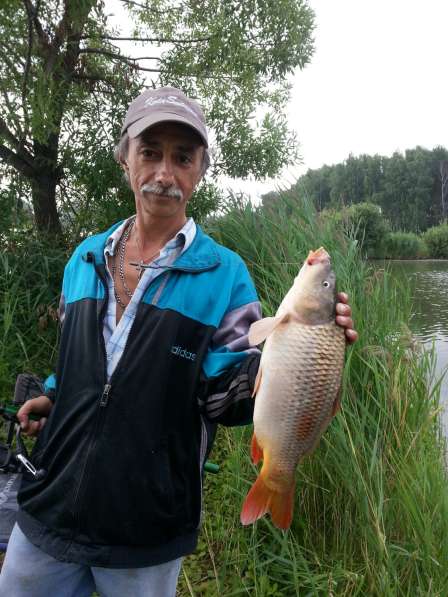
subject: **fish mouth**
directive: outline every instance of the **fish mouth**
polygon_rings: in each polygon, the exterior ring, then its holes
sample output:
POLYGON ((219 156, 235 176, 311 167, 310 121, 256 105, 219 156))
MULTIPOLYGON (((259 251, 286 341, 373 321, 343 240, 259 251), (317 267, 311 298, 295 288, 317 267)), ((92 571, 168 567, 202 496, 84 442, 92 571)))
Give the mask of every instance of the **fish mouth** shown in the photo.
POLYGON ((324 248, 320 246, 320 248, 314 251, 310 250, 309 254, 306 261, 308 265, 313 265, 319 263, 330 263, 330 256, 324 248))

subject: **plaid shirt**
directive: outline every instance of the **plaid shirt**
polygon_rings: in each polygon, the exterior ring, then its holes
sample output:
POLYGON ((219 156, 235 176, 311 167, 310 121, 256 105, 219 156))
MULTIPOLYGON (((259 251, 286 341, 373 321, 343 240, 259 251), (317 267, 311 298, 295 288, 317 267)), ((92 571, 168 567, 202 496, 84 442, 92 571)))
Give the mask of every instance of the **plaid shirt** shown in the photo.
MULTIPOLYGON (((196 226, 193 219, 189 218, 186 223, 173 239, 169 240, 161 250, 158 258, 150 263, 158 268, 146 268, 143 273, 130 301, 120 319, 117 326, 116 321, 116 302, 114 290, 114 282, 107 266, 109 298, 107 314, 104 320, 103 334, 106 348, 108 382, 124 350, 131 327, 135 318, 137 307, 147 287, 154 279, 165 271, 167 266, 171 264, 191 245, 196 233, 196 226)), ((128 219, 113 232, 106 242, 104 252, 106 265, 108 256, 114 255, 121 236, 129 220, 128 219)))

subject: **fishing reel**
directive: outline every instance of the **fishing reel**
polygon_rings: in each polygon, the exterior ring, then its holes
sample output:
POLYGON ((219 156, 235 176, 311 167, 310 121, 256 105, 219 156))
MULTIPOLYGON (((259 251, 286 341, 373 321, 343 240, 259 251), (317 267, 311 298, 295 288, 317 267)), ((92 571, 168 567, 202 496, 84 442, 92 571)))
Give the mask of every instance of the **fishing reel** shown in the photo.
MULTIPOLYGON (((21 428, 17 416, 17 412, 26 400, 42 395, 44 391, 43 383, 36 376, 29 374, 19 374, 16 381, 14 396, 13 401, 0 406, 0 428, 6 426, 6 438, 4 442, 0 442, 0 473, 18 473, 26 470, 37 479, 43 478, 47 472, 43 469, 36 469, 29 458, 26 446, 21 434, 21 428)), ((39 417, 30 414, 30 418, 34 420, 39 420, 39 417)))

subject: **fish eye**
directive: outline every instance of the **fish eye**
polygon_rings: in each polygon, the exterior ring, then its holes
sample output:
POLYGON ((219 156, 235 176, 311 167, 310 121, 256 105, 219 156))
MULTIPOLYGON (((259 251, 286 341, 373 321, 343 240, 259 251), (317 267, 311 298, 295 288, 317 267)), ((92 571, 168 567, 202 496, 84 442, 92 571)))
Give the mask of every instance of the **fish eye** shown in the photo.
POLYGON ((325 288, 328 288, 330 285, 330 283, 326 280, 324 280, 322 284, 325 288))

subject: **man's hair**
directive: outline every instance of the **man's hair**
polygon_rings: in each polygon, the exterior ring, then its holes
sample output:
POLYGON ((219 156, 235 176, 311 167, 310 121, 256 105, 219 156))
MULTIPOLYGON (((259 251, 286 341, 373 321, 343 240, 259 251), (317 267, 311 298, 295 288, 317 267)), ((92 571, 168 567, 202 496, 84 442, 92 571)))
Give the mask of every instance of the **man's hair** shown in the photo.
MULTIPOLYGON (((124 162, 127 158, 129 149, 129 137, 127 132, 122 135, 122 136, 117 144, 114 149, 114 157, 116 161, 120 164, 124 162)), ((204 176, 207 170, 210 165, 210 155, 208 149, 203 145, 204 149, 201 167, 201 178, 204 176)), ((125 180, 129 184, 128 176, 126 172, 124 172, 125 180)))

